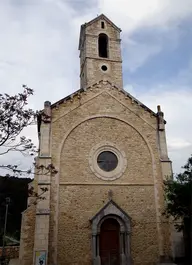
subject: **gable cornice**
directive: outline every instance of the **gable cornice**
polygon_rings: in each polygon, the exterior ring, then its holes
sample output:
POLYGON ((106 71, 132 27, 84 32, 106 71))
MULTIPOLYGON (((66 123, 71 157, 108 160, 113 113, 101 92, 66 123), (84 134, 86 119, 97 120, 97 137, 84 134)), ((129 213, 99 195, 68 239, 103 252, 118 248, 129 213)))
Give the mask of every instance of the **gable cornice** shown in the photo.
POLYGON ((129 93, 123 89, 120 88, 115 85, 108 80, 101 80, 87 87, 83 88, 80 89, 74 92, 67 96, 56 102, 51 105, 51 108, 55 108, 59 106, 61 104, 67 101, 73 101, 73 98, 76 97, 81 97, 82 94, 89 91, 90 90, 94 89, 94 87, 100 84, 104 84, 104 85, 108 84, 112 87, 116 89, 120 92, 124 94, 124 95, 132 100, 132 103, 138 104, 137 105, 142 107, 145 111, 147 111, 152 115, 156 117, 157 117, 157 114, 141 102, 129 93))
POLYGON ((89 26, 94 23, 98 21, 99 20, 105 20, 107 22, 114 28, 118 31, 121 32, 121 29, 114 24, 108 17, 103 14, 102 14, 98 16, 92 20, 87 23, 84 24, 85 27, 89 26))
POLYGON ((116 209, 122 214, 129 220, 131 220, 131 217, 123 210, 111 199, 93 216, 90 220, 92 222, 100 215, 104 216, 106 214, 106 215, 109 214, 114 214, 114 212, 109 212, 111 211, 107 212, 106 210, 111 207, 109 206, 112 205, 114 206, 114 210, 113 211, 116 209), (105 211, 105 214, 104 213, 105 211))

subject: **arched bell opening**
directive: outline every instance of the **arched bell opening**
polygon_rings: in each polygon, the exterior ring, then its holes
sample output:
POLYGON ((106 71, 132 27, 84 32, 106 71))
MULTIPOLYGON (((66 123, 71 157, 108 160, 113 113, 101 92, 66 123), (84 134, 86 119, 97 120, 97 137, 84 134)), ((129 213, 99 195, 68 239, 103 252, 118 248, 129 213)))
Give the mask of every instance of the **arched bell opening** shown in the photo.
POLYGON ((98 51, 99 57, 106 58, 108 58, 108 36, 106 34, 102 33, 100 35, 99 33, 98 42, 98 51))

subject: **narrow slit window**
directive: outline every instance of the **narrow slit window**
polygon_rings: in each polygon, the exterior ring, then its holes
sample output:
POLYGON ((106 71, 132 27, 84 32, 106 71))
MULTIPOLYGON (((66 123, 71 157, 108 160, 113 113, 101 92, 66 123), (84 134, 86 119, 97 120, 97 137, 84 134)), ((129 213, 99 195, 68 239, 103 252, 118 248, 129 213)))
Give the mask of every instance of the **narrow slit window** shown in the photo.
POLYGON ((101 28, 104 29, 105 27, 105 25, 103 21, 101 23, 101 28))
POLYGON ((98 40, 99 56, 99 57, 106 58, 108 57, 108 36, 105 34, 100 34, 98 40))

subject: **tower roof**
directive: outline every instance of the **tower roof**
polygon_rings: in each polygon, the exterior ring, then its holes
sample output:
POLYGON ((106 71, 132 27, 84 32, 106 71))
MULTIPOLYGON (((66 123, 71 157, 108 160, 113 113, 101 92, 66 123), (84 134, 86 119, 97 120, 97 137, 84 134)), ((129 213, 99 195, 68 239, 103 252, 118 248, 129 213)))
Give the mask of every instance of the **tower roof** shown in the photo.
POLYGON ((81 37, 84 32, 86 27, 89 26, 94 23, 98 21, 99 20, 105 20, 107 22, 118 31, 121 32, 121 29, 115 25, 112 21, 103 14, 100 15, 88 22, 83 24, 84 25, 81 25, 80 33, 79 44, 79 49, 80 51, 81 43, 81 37))

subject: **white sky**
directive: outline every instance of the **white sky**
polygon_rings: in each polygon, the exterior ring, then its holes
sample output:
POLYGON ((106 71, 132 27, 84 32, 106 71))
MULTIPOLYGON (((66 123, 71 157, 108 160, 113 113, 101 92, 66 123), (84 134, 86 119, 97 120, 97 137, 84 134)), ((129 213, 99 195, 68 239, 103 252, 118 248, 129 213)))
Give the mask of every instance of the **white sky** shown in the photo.
MULTIPOLYGON (((35 95, 30 101, 30 105, 35 109, 43 108, 43 102, 47 100, 54 102, 66 96, 79 88, 79 63, 78 42, 80 25, 94 18, 97 14, 104 13, 123 30, 122 35, 122 46, 127 57, 123 58, 125 71, 135 74, 141 67, 145 67, 149 61, 165 49, 165 40, 169 44, 167 53, 177 48, 182 39, 181 31, 179 25, 192 16, 192 0, 186 0, 101 0, 83 1, 47 0, 0 0, 0 7, 0 92, 15 93, 19 92, 23 83, 35 89, 35 95), (150 28, 166 37, 156 42, 141 43, 132 38, 134 34, 150 28)), ((162 80, 151 86, 144 83, 141 90, 136 89, 137 84, 129 81, 126 77, 126 72, 124 72, 124 83, 125 89, 134 95, 146 105, 156 112, 156 106, 160 104, 167 120, 167 138, 170 158, 173 162, 174 171, 179 172, 181 167, 192 152, 192 142, 191 138, 192 120, 191 116, 192 108, 192 80, 191 76, 192 64, 192 55, 185 66, 169 80, 162 80)), ((25 130, 25 134, 36 141, 36 127, 25 130)), ((2 159, 16 161, 29 165, 25 160, 13 155, 2 159)))

